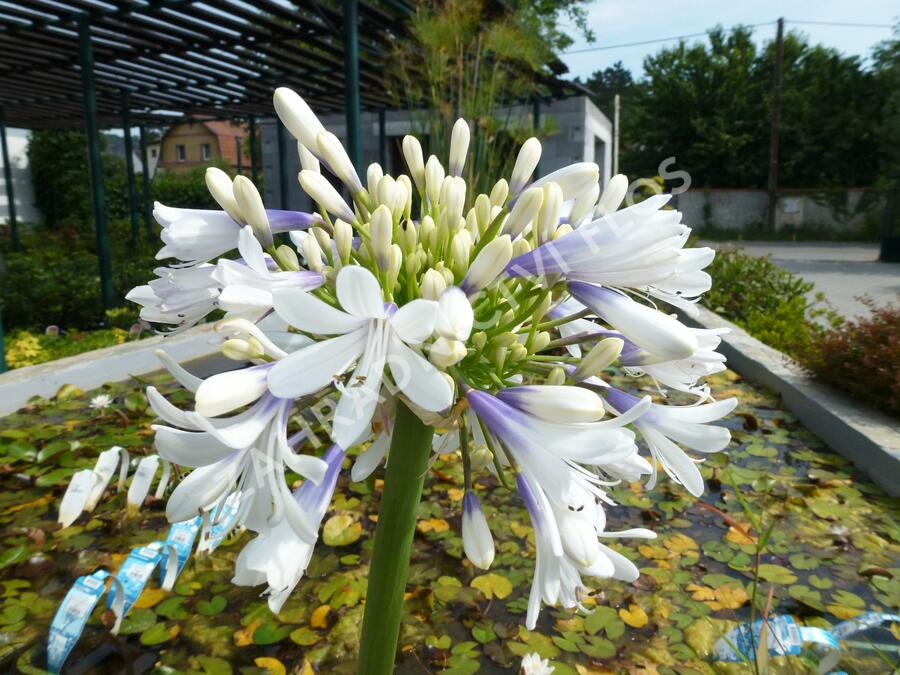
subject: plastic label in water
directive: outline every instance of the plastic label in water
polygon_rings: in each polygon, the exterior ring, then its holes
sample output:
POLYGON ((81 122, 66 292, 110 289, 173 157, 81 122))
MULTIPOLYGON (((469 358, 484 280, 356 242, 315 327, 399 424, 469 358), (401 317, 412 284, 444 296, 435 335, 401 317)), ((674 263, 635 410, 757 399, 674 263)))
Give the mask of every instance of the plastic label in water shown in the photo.
MULTIPOLYGON (((110 576, 105 570, 97 570, 91 575, 78 578, 64 599, 51 623, 47 649, 48 671, 58 673, 80 637, 91 613, 106 589, 106 583, 110 576)), ((117 631, 124 613, 122 600, 124 593, 120 592, 116 601, 109 603, 117 618, 115 629, 117 631)), ((113 578, 110 593, 119 586, 119 582, 113 578)))
MULTIPOLYGON (((190 556, 202 519, 198 516, 193 519, 176 523, 171 526, 166 540, 161 567, 161 576, 166 575, 166 568, 169 564, 169 550, 174 550, 176 557, 175 577, 180 574, 190 556)), ((165 585, 165 581, 161 582, 165 585)))

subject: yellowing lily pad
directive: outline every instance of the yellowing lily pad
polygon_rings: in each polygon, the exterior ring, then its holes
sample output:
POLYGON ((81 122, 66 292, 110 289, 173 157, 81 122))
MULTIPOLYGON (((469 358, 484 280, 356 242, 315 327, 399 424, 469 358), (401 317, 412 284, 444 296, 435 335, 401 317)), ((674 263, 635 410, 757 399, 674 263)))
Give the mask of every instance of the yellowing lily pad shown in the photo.
POLYGON ((489 573, 472 579, 471 586, 481 591, 487 599, 491 599, 495 597, 501 599, 506 598, 512 591, 512 584, 507 578, 496 573, 489 573))
POLYGON ((361 523, 348 514, 339 514, 333 516, 327 520, 323 528, 323 540, 326 545, 335 547, 346 546, 356 542, 360 539, 362 531, 361 523))

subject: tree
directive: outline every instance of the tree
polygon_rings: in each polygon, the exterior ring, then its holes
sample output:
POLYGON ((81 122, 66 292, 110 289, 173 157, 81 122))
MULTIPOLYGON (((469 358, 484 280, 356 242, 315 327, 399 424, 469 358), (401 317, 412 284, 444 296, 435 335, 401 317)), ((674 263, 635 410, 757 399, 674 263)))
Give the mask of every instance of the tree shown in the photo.
MULTIPOLYGON (((674 155, 679 166, 689 171, 696 187, 764 187, 767 179, 769 138, 775 48, 773 40, 758 49, 749 29, 739 27, 727 32, 718 27, 709 32, 709 44, 667 46, 644 60, 644 75, 635 82, 620 64, 595 73, 586 83, 598 92, 597 100, 601 102, 617 91, 622 94, 622 170, 636 176, 655 176, 661 160, 674 155)), ((881 161, 891 143, 885 122, 897 108, 896 39, 877 50, 874 67, 867 69, 858 57, 848 57, 831 48, 811 44, 800 34, 788 33, 784 45, 779 185, 785 187, 843 187, 875 185, 885 170, 881 161)))
POLYGON ((612 117, 614 95, 628 96, 633 89, 634 81, 631 73, 619 60, 612 65, 602 70, 598 70, 583 83, 587 88, 593 92, 592 100, 608 117, 612 117))

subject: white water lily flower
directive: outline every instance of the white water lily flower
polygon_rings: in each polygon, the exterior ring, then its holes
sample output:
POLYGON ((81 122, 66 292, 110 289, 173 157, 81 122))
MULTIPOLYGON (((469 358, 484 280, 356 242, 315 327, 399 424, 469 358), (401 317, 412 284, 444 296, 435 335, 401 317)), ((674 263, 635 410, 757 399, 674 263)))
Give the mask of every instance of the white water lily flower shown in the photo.
POLYGON ((520 666, 521 675, 551 675, 556 669, 549 665, 549 659, 542 659, 538 653, 533 653, 523 656, 520 666))
MULTIPOLYGON (((717 402, 690 406, 652 405, 649 411, 636 420, 635 425, 647 443, 654 459, 660 462, 671 478, 682 485, 695 497, 702 496, 704 489, 704 482, 696 464, 676 443, 680 443, 698 452, 707 453, 719 452, 727 446, 731 437, 728 428, 707 424, 728 415, 738 403, 734 397, 717 402)), ((606 400, 620 414, 626 413, 639 402, 638 398, 610 386, 604 393, 606 400)), ((648 487, 654 487, 656 480, 656 470, 654 465, 648 487)))
POLYGON ((99 395, 92 397, 89 404, 90 408, 102 413, 104 410, 112 404, 112 397, 106 394, 99 394, 99 395))
POLYGON ((344 267, 337 276, 337 299, 343 309, 336 309, 308 293, 279 289, 274 292, 275 312, 295 328, 314 335, 338 335, 295 352, 274 365, 268 377, 268 387, 277 397, 294 398, 314 393, 334 382, 357 363, 355 371, 341 387, 341 397, 334 415, 333 441, 342 447, 351 447, 367 432, 379 398, 385 365, 389 368, 394 382, 413 404, 432 412, 444 411, 452 402, 452 389, 440 372, 408 345, 419 345, 432 334, 437 319, 438 303, 425 300, 414 300, 399 308, 385 305, 377 279, 364 267, 344 267))

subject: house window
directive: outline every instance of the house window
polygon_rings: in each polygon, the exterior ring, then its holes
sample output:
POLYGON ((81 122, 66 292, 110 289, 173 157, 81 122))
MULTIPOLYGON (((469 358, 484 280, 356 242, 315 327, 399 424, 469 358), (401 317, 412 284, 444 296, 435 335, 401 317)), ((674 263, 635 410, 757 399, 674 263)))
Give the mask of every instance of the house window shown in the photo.
POLYGON ((185 145, 176 145, 175 149, 176 151, 176 161, 181 162, 186 162, 186 149, 185 145))
POLYGON ((211 147, 209 143, 201 144, 201 156, 204 161, 210 159, 211 155, 211 147))
POLYGON ((157 155, 157 150, 158 149, 154 148, 152 149, 151 150, 151 157, 155 159, 157 155))

